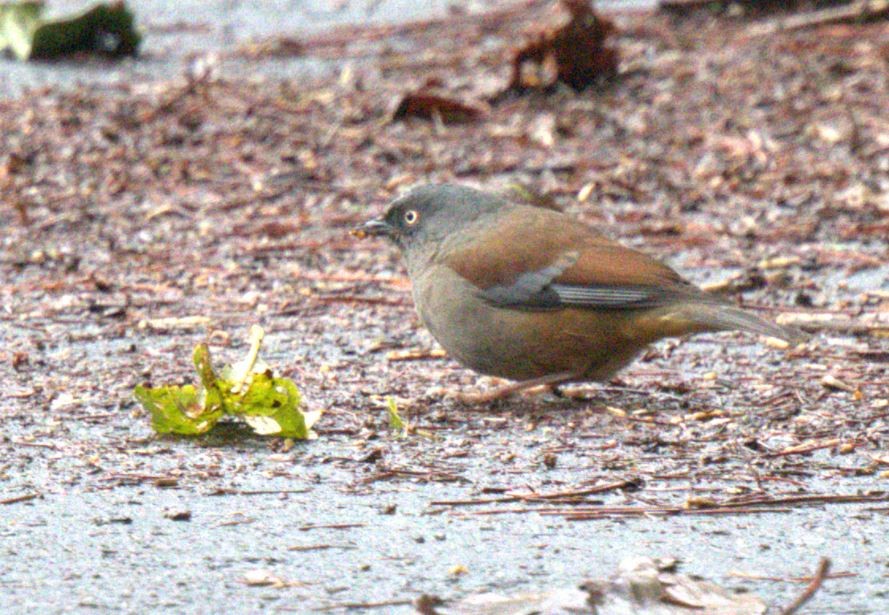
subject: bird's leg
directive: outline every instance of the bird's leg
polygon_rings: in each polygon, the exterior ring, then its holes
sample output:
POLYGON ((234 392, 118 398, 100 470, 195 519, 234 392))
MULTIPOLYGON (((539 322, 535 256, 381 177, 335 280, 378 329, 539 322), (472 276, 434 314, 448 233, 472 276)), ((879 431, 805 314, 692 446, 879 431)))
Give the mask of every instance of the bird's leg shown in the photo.
POLYGON ((539 386, 560 384, 579 378, 580 374, 573 372, 561 372, 536 378, 512 383, 487 391, 470 393, 462 392, 455 395, 456 399, 465 404, 482 404, 505 398, 523 390, 539 386))

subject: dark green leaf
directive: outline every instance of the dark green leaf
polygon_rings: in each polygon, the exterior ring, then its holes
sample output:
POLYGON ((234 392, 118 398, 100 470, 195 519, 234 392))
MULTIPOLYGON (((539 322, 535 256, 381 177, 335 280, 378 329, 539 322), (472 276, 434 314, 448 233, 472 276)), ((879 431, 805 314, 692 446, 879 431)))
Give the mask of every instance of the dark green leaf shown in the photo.
POLYGON ((133 15, 123 2, 100 3, 79 14, 59 19, 44 19, 42 15, 43 3, 35 2, 0 3, 0 52, 8 48, 19 60, 56 58, 79 52, 89 52, 112 56, 136 55, 142 38, 135 28, 133 15))

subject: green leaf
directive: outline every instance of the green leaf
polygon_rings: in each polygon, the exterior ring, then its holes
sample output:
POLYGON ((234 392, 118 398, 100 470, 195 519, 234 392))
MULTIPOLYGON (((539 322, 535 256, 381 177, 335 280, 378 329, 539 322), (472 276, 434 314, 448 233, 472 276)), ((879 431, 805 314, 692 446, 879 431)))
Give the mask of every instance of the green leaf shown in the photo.
POLYGON ((209 348, 204 342, 196 346, 193 355, 193 362, 198 373, 202 385, 206 388, 212 388, 217 386, 218 378, 213 368, 209 348))
POLYGON ((270 373, 255 374, 249 387, 241 399, 241 405, 237 412, 245 415, 245 419, 257 433, 302 439, 308 438, 311 425, 307 425, 305 416, 299 409, 301 398, 299 391, 293 382, 287 379, 272 377, 270 373))
POLYGON ((113 56, 136 55, 142 37, 135 29, 133 15, 123 2, 99 3, 84 12, 64 18, 48 20, 42 17, 43 4, 39 2, 0 3, 0 51, 9 48, 19 60, 55 58, 79 52, 92 52, 113 56))
POLYGON ((316 437, 311 428, 321 415, 321 411, 303 412, 301 394, 292 380, 275 376, 265 363, 258 357, 264 332, 259 326, 253 326, 250 331, 251 346, 245 358, 233 366, 226 366, 219 375, 213 368, 209 349, 206 344, 198 344, 193 353, 193 362, 199 377, 200 385, 181 387, 171 386, 154 388, 136 387, 135 397, 152 415, 152 422, 157 432, 194 435, 206 432, 224 415, 241 416, 258 434, 303 439, 316 437))
POLYGON ((396 402, 393 397, 389 396, 386 401, 390 430, 397 432, 401 435, 406 435, 407 429, 405 422, 400 416, 396 402))
POLYGON ((193 385, 177 386, 166 386, 151 388, 139 385, 134 392, 134 396, 151 414, 153 427, 159 433, 174 433, 186 435, 196 435, 205 433, 213 427, 222 415, 221 405, 207 409, 205 391, 195 389, 193 385))

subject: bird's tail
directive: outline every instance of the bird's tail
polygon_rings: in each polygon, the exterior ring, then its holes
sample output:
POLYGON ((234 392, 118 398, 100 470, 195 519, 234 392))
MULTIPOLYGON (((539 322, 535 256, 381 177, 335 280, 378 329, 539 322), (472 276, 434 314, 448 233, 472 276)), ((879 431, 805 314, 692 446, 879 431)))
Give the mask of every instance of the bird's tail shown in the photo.
POLYGON ((660 317, 668 322, 675 323, 679 327, 684 326, 688 327, 686 332, 695 331, 709 331, 732 330, 744 331, 771 337, 779 338, 795 344, 804 342, 809 336, 794 328, 780 325, 765 320, 756 315, 737 307, 721 303, 697 302, 691 302, 672 306, 666 310, 660 317))

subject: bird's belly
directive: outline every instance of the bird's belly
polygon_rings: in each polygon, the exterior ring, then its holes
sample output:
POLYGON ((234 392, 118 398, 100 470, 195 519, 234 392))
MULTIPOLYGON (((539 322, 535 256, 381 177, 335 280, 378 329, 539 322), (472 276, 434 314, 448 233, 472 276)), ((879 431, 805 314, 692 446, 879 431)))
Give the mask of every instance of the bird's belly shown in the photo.
POLYGON ((621 334, 624 329, 625 316, 615 313, 568 309, 556 311, 528 311, 495 307, 480 299, 472 285, 449 269, 442 268, 435 275, 432 270, 414 280, 413 293, 421 321, 449 354, 460 363, 480 373, 516 380, 524 380, 569 371, 584 379, 605 379, 633 359, 644 344, 638 343, 621 334))

